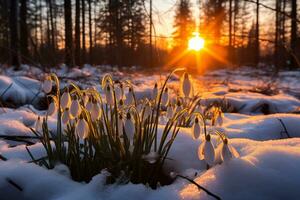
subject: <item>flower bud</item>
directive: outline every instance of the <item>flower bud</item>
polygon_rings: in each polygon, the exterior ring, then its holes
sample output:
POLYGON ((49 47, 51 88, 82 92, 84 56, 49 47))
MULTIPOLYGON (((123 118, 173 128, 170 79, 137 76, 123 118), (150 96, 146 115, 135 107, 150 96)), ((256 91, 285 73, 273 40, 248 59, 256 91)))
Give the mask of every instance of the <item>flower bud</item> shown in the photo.
POLYGON ((76 99, 72 101, 70 108, 70 112, 72 115, 72 116, 76 118, 77 117, 81 114, 81 106, 78 100, 76 99))
POLYGON ((52 88, 52 81, 50 77, 47 77, 44 81, 42 85, 42 87, 43 91, 47 94, 51 92, 52 88))
POLYGON ((128 112, 126 116, 125 125, 125 132, 127 136, 130 141, 133 141, 135 132, 135 128, 132 118, 131 120, 131 116, 129 112, 128 112))
POLYGON ((168 88, 165 88, 165 89, 162 94, 161 100, 161 104, 162 106, 166 106, 167 105, 169 101, 169 97, 168 88))
POLYGON ((193 139, 195 140, 199 138, 201 132, 201 128, 200 123, 198 117, 196 117, 194 121, 194 125, 193 123, 192 129, 193 139))
POLYGON ((89 128, 88 124, 85 119, 81 118, 82 119, 79 119, 76 125, 75 132, 80 139, 86 139, 89 135, 89 128))
POLYGON ((63 112, 62 117, 62 122, 63 124, 67 124, 72 118, 72 116, 70 112, 70 109, 69 108, 65 108, 67 109, 63 112))
POLYGON ((213 144, 211 143, 211 139, 209 134, 207 135, 206 135, 205 139, 199 147, 198 150, 198 156, 200 160, 205 160, 205 161, 209 166, 213 166, 215 158, 215 152, 213 144))
POLYGON ((49 116, 52 116, 57 110, 57 104, 56 100, 53 100, 49 105, 47 112, 48 117, 49 116))
POLYGON ((39 115, 37 119, 35 122, 34 127, 36 132, 41 133, 42 133, 42 129, 43 131, 42 127, 42 123, 43 123, 39 115))
POLYGON ((191 96, 192 90, 192 84, 188 74, 185 72, 183 75, 182 80, 182 84, 181 89, 184 96, 185 97, 187 98, 191 96))
POLYGON ((98 120, 99 118, 100 120, 101 114, 101 109, 98 103, 94 103, 93 106, 93 108, 91 112, 91 119, 94 121, 98 120))
POLYGON ((61 98, 61 105, 62 109, 65 109, 70 107, 71 101, 71 97, 69 93, 70 92, 64 92, 61 98))
POLYGON ((113 97, 113 95, 110 84, 107 84, 105 90, 106 100, 107 104, 112 105, 114 104, 113 97))

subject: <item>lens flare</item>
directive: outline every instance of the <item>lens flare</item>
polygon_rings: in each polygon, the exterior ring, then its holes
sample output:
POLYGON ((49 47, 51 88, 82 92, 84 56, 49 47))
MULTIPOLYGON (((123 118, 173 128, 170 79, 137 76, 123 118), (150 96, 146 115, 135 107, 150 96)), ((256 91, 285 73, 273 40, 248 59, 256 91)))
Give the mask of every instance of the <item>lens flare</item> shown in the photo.
POLYGON ((190 50, 199 51, 204 48, 204 46, 205 42, 203 38, 200 37, 198 33, 196 33, 195 36, 190 39, 189 40, 188 45, 188 49, 190 50))

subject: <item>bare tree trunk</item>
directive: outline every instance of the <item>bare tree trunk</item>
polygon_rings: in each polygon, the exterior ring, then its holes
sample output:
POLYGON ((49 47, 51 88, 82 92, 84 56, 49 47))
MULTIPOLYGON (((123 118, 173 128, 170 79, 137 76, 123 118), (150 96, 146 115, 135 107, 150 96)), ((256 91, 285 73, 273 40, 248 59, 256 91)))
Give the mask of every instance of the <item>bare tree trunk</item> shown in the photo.
POLYGON ((257 0, 256 3, 256 35, 255 33, 256 37, 255 52, 255 64, 256 66, 259 62, 260 54, 260 49, 259 45, 260 47, 259 36, 259 0, 257 0))
MULTIPOLYGON (((291 32, 291 38, 290 43, 292 54, 295 54, 296 50, 297 42, 297 0, 291 0, 291 32)), ((296 63, 294 58, 295 57, 291 56, 291 66, 294 67, 295 67, 296 63)))
POLYGON ((53 8, 53 4, 52 0, 49 0, 49 11, 50 17, 51 33, 51 47, 53 51, 54 54, 56 49, 55 40, 55 32, 56 28, 54 24, 53 8))
POLYGON ((72 31, 72 11, 71 0, 64 0, 64 4, 65 26, 65 62, 69 67, 73 67, 74 65, 73 50, 72 31))
POLYGON ((229 46, 228 51, 229 63, 232 63, 232 10, 233 12, 232 5, 232 0, 229 0, 229 23, 228 21, 229 25, 229 46))
POLYGON ((80 64, 80 56, 81 58, 80 51, 80 0, 76 0, 75 9, 75 64, 79 66, 80 66, 81 62, 80 64))
POLYGON ((82 63, 84 64, 86 61, 86 51, 85 36, 85 0, 82 0, 82 9, 81 7, 82 11, 82 63))
POLYGON ((89 63, 92 64, 92 52, 93 48, 92 35, 92 19, 91 10, 92 12, 91 8, 92 8, 91 4, 91 0, 88 0, 88 5, 89 5, 88 9, 89 23, 89 63))
POLYGON ((279 30, 280 22, 279 24, 280 20, 279 21, 280 13, 279 11, 280 7, 280 0, 276 0, 276 11, 275 15, 276 13, 275 22, 275 35, 274 54, 275 66, 277 71, 279 70, 278 67, 279 66, 278 61, 279 46, 278 42, 279 44, 279 30))
MULTIPOLYGON (((28 46, 28 35, 27 18, 27 0, 21 0, 20 11, 20 45, 21 55, 22 55, 26 57, 30 56, 29 55, 28 46)), ((23 58, 22 61, 24 64, 23 58)))
POLYGON ((19 41, 19 37, 18 18, 18 5, 19 1, 17 0, 11 0, 10 3, 10 39, 11 59, 11 63, 15 68, 16 70, 19 69, 20 64, 20 60, 19 41))

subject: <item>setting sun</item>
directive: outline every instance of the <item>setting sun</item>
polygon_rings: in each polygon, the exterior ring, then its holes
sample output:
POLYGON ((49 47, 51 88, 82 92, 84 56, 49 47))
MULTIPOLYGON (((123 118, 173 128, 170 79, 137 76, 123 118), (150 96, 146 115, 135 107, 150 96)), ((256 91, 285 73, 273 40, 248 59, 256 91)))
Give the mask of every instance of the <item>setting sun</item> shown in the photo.
POLYGON ((200 37, 198 33, 196 33, 195 36, 190 39, 189 40, 188 45, 188 49, 191 50, 198 51, 204 48, 204 46, 205 42, 203 38, 200 37))

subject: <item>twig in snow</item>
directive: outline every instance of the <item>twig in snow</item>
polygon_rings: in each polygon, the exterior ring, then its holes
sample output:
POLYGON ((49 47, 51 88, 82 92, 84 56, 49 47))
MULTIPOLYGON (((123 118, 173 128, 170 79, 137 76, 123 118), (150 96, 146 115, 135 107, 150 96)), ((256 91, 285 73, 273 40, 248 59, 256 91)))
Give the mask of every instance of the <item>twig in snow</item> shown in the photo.
POLYGON ((188 178, 189 177, 187 177, 177 174, 176 177, 179 177, 184 179, 188 181, 197 186, 199 190, 203 190, 204 191, 209 195, 213 197, 218 200, 221 200, 221 198, 215 194, 214 194, 208 190, 197 183, 193 180, 188 178))
POLYGON ((6 181, 12 185, 13 186, 20 191, 23 191, 23 188, 16 183, 12 180, 10 178, 6 178, 6 181))
POLYGON ((0 154, 0 159, 3 161, 7 161, 8 159, 0 154))
POLYGON ((291 138, 290 134, 289 134, 285 125, 282 120, 283 119, 277 118, 280 123, 282 126, 284 130, 284 131, 289 139, 290 138, 291 138))

